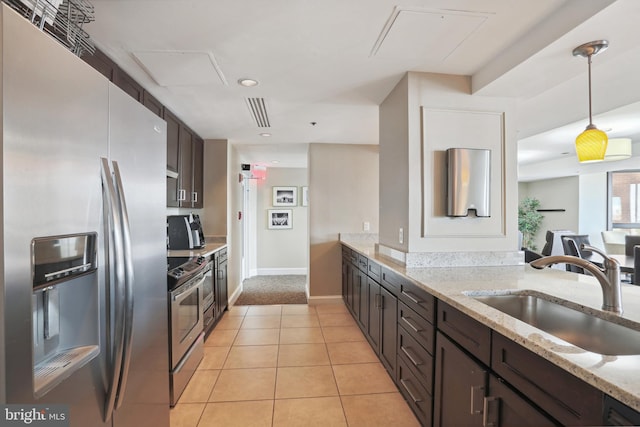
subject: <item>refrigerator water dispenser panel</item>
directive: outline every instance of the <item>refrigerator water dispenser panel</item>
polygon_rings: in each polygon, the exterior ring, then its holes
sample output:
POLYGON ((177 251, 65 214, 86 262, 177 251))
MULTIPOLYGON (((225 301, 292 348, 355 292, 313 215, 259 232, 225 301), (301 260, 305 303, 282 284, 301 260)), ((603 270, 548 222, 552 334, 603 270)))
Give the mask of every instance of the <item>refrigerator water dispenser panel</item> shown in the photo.
POLYGON ((474 210, 477 217, 490 217, 490 186, 491 164, 491 151, 487 149, 451 148, 447 150, 447 216, 460 217, 468 216, 470 210, 474 210))
POLYGON ((97 234, 92 232, 79 234, 51 236, 34 238, 31 242, 32 274, 33 283, 32 304, 33 396, 39 398, 45 395, 100 353, 99 341, 99 282, 97 272, 97 234))
POLYGON ((94 272, 97 268, 97 234, 93 232, 80 234, 40 237, 32 239, 32 266, 33 290, 44 288, 94 272))

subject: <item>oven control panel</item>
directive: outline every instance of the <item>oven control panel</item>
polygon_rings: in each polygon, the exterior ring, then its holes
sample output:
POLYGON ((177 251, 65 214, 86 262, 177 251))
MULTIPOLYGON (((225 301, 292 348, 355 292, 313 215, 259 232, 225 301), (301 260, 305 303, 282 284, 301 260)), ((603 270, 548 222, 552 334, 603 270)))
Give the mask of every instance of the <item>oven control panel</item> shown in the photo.
POLYGON ((207 263, 205 258, 201 256, 189 258, 188 261, 178 266, 173 268, 168 271, 168 289, 170 290, 183 283, 204 269, 207 263))

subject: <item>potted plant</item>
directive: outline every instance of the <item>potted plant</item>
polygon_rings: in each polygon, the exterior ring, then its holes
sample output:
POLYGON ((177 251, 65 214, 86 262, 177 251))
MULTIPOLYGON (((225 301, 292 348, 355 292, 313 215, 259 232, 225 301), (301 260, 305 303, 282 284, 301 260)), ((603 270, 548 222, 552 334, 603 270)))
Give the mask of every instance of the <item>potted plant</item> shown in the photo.
POLYGON ((535 235, 539 229, 544 216, 537 211, 540 206, 540 201, 535 198, 527 197, 520 201, 518 209, 518 230, 522 233, 523 237, 522 245, 524 249, 537 250, 536 246, 533 240, 535 235))

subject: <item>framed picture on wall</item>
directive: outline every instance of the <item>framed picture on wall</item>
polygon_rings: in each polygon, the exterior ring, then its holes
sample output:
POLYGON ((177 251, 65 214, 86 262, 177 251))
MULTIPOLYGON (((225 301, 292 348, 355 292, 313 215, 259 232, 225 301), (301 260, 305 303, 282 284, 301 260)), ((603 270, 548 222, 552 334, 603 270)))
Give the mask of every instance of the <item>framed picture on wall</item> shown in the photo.
POLYGON ((292 229, 292 209, 268 209, 268 229, 292 229))
POLYGON ((277 206, 297 206, 297 187, 273 187, 273 199, 272 203, 274 207, 277 206))
POLYGON ((307 186, 303 186, 302 188, 301 203, 302 206, 308 206, 308 188, 307 186))

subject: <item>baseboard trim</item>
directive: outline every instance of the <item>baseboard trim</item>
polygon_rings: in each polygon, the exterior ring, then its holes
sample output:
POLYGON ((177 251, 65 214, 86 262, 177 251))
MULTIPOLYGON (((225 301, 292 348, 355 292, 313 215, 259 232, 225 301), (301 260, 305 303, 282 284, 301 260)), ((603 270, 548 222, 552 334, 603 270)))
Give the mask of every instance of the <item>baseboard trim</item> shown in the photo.
POLYGON ((258 276, 279 275, 307 275, 307 268, 259 268, 256 272, 258 276))
POLYGON ((241 282, 239 285, 230 297, 228 301, 229 307, 233 306, 239 297, 243 290, 243 287, 241 282))
POLYGON ((331 296, 307 296, 309 305, 333 304, 337 304, 341 303, 343 304, 344 302, 341 295, 333 295, 331 296))

